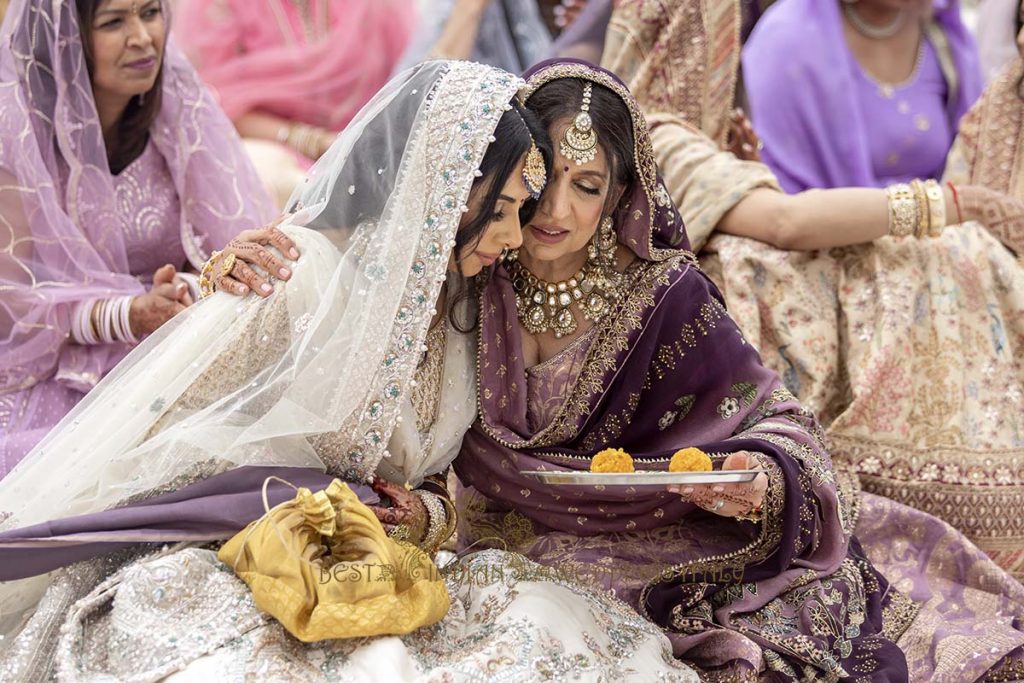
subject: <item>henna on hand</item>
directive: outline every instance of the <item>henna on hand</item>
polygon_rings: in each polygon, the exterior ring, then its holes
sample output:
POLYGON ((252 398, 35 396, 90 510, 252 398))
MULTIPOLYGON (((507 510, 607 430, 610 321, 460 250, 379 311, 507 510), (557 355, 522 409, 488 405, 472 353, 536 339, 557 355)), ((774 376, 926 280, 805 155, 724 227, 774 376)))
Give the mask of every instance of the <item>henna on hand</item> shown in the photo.
POLYGON ((742 109, 737 108, 731 114, 729 120, 729 129, 725 149, 731 152, 739 159, 747 161, 761 161, 760 151, 761 143, 749 120, 742 109))
POLYGON ((391 500, 391 506, 369 506, 388 532, 398 525, 403 525, 409 530, 409 541, 420 543, 425 537, 429 524, 429 515, 418 495, 403 486, 378 478, 371 483, 371 487, 380 494, 391 500))
MULTIPOLYGON (((243 294, 253 290, 263 297, 269 296, 273 291, 272 285, 267 281, 266 273, 286 281, 291 278, 292 270, 265 245, 270 246, 294 260, 298 258, 299 254, 293 241, 277 227, 287 216, 281 216, 265 228, 241 231, 222 251, 222 255, 233 254, 236 258, 236 263, 230 274, 218 274, 214 281, 218 289, 223 289, 235 294, 243 294), (237 284, 244 284, 247 289, 242 292, 237 284), (257 271, 253 266, 258 266, 261 270, 257 271)), ((214 263, 215 273, 218 264, 214 263)))
MULTIPOLYGON (((713 513, 726 517, 746 516, 759 509, 762 505, 768 482, 767 475, 762 471, 752 482, 727 484, 683 486, 675 485, 669 486, 668 490, 678 494, 685 500, 713 513)), ((763 469, 754 457, 746 451, 729 454, 723 463, 722 470, 755 469, 763 469)))
POLYGON ((983 224, 993 236, 997 238, 1002 244, 1019 256, 1024 255, 1024 202, 1011 196, 978 185, 962 186, 957 186, 965 220, 974 220, 983 224))

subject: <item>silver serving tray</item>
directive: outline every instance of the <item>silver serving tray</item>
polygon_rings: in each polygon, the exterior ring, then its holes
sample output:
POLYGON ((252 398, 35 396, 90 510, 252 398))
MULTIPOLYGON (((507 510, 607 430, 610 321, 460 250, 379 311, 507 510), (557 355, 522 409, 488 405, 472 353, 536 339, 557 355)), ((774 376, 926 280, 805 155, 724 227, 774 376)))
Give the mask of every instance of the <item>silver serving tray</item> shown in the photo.
POLYGON ((685 485, 705 484, 746 483, 754 480, 761 470, 740 470, 693 472, 639 471, 632 473, 597 473, 586 471, 555 471, 534 470, 520 472, 546 483, 568 485, 594 485, 663 486, 672 484, 685 485))

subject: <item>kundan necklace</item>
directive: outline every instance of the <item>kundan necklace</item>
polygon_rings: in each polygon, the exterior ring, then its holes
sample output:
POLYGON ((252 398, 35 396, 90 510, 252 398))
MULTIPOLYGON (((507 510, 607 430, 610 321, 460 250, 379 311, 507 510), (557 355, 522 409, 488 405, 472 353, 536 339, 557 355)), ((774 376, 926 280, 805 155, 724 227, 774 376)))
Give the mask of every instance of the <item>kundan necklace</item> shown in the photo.
POLYGON ((843 10, 845 15, 855 30, 870 39, 879 40, 890 38, 897 34, 904 25, 906 18, 906 12, 901 9, 893 20, 888 25, 880 26, 873 25, 864 20, 856 10, 853 4, 843 2, 843 10))
POLYGON ((610 218, 604 220, 596 238, 588 247, 588 259, 577 273, 569 279, 552 283, 537 278, 518 261, 517 251, 509 254, 506 259, 515 295, 518 319, 529 334, 540 334, 551 330, 557 339, 574 333, 579 327, 574 308, 587 320, 597 323, 611 311, 612 307, 621 297, 622 274, 615 269, 615 251, 617 242, 610 218))

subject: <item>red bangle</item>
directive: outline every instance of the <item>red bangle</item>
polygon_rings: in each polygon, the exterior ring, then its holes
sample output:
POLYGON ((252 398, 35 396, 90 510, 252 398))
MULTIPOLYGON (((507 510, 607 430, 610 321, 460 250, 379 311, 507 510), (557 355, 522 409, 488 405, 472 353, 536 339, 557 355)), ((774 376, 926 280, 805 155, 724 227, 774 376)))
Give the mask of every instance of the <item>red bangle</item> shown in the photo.
POLYGON ((960 203, 959 196, 957 190, 954 185, 951 181, 947 181, 946 185, 950 188, 953 198, 955 207, 957 212, 958 224, 962 224, 963 220, 960 203))

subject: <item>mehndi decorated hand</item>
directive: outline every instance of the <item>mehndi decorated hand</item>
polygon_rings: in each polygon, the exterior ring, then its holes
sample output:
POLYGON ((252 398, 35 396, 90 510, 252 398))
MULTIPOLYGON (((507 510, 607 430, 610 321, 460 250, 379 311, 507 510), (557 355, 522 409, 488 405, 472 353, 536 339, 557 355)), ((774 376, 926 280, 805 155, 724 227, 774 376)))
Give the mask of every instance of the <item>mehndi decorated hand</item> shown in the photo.
POLYGON ((265 298, 274 292, 268 280, 269 275, 286 281, 291 277, 292 271, 268 246, 273 247, 282 255, 294 261, 299 255, 294 242, 277 227, 287 216, 281 216, 264 228, 242 231, 216 256, 210 265, 216 290, 242 296, 252 291, 265 298), (223 264, 233 262, 228 272, 224 272, 223 264))
POLYGON ((187 284, 181 278, 173 265, 168 264, 155 271, 151 288, 146 294, 137 296, 130 302, 129 323, 132 333, 138 337, 150 334, 193 303, 187 284))
POLYGON ((738 159, 746 161, 761 161, 760 151, 763 146, 750 121, 742 109, 737 108, 730 114, 728 135, 725 150, 732 152, 738 159))
POLYGON ((390 505, 372 505, 368 506, 375 514, 389 536, 400 537, 417 544, 424 539, 429 523, 429 516, 426 508, 420 497, 405 487, 377 477, 371 484, 372 488, 388 501, 390 505))
MULTIPOLYGON (((748 517, 760 511, 768 483, 767 475, 762 472, 752 481, 747 483, 706 484, 689 486, 673 485, 668 486, 668 490, 681 495, 683 499, 693 503, 706 510, 725 517, 748 517)), ((728 455, 723 463, 722 470, 730 470, 763 469, 755 457, 747 451, 741 451, 728 455)))

